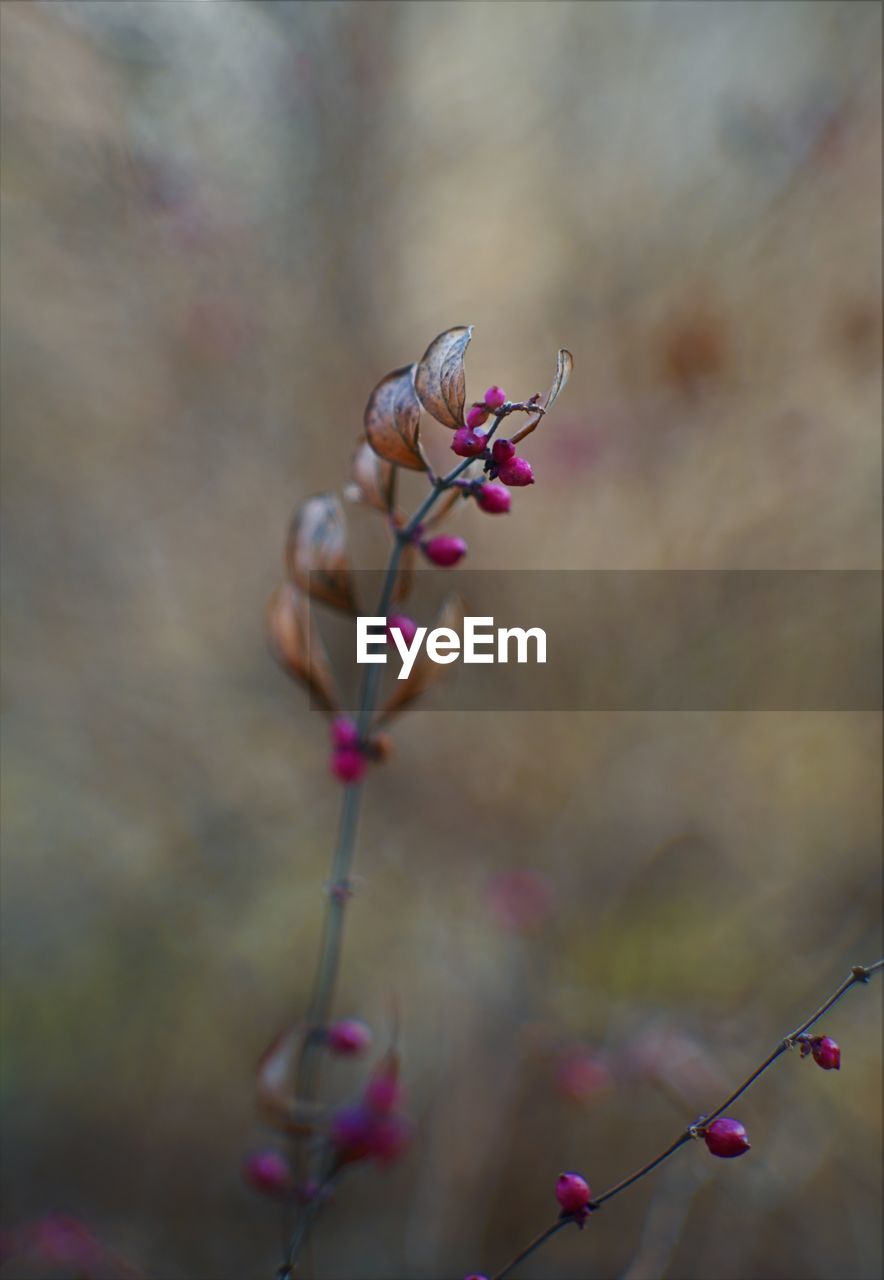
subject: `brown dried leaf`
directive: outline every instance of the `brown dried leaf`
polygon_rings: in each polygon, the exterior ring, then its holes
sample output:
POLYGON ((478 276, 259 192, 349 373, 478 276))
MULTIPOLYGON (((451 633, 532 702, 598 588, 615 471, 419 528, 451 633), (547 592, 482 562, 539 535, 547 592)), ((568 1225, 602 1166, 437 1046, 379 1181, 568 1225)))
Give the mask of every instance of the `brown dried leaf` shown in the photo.
POLYGON ((318 632, 312 622, 307 604, 300 592, 290 583, 286 582, 276 589, 268 602, 266 619, 269 638, 275 658, 286 671, 307 686, 325 709, 336 714, 341 707, 327 654, 318 632))
POLYGON ((371 447, 367 441, 361 440, 354 454, 352 464, 353 483, 346 488, 345 494, 350 500, 363 503, 389 515, 394 511, 397 472, 395 466, 381 458, 371 447))
POLYGON ((342 505, 336 494, 324 493, 307 499, 297 510, 291 521, 285 555, 287 571, 292 582, 312 597, 343 611, 355 613, 356 609, 347 548, 347 531, 342 505))
POLYGON ((298 1101, 294 1091, 294 1083, 299 1059, 303 1048, 304 1030, 297 1026, 279 1033, 259 1061, 256 1074, 256 1098, 259 1111, 268 1123, 291 1134, 304 1135, 314 1132, 322 1125, 326 1109, 314 1102, 298 1101))
POLYGON ((407 543, 403 548, 400 558, 398 571, 393 590, 392 600, 396 604, 402 603, 409 595, 413 586, 415 569, 417 560, 417 547, 411 543, 407 543))
POLYGON ((372 391, 364 412, 364 424, 367 440, 373 451, 388 463, 422 472, 428 468, 419 443, 419 428, 421 407, 414 386, 415 365, 410 365, 387 375, 372 391))
MULTIPOLYGON (((557 356, 557 370, 551 387, 542 408, 547 412, 551 409, 556 399, 567 383, 573 368, 573 357, 567 349, 560 349, 557 356)), ((527 422, 518 432, 511 437, 514 444, 534 431, 544 414, 539 414, 527 422)))
POLYGON ((416 367, 414 381, 417 395, 425 410, 444 426, 454 429, 464 426, 465 386, 464 357, 472 336, 472 326, 455 326, 435 338, 416 367))
MULTIPOLYGON (((376 721, 378 725, 384 723, 425 692, 445 674, 446 666, 434 663, 423 649, 416 659, 407 680, 399 681, 379 713, 376 721)), ((444 601, 431 628, 446 627, 461 633, 463 624, 463 604, 457 596, 450 595, 444 601)))

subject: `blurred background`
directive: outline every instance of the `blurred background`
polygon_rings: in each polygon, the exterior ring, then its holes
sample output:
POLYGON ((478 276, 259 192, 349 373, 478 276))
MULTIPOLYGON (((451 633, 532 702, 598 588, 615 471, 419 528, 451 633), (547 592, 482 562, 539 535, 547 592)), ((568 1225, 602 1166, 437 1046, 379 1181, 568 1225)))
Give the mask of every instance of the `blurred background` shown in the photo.
MULTIPOLYGON (((369 388, 453 323, 477 326, 467 365, 471 399, 496 381, 517 397, 547 388, 560 344, 575 352, 575 377, 527 452, 539 478, 504 523, 459 513, 473 568, 878 568, 881 548, 881 7, 870 3, 177 3, 4 0, 2 19, 3 311, 3 1277, 83 1274, 70 1259, 84 1231, 109 1250, 98 1272, 172 1280, 268 1278, 277 1263, 278 1215, 241 1185, 241 1157, 267 1139, 253 1113, 253 1065, 276 1031, 305 1008, 341 789, 328 775, 326 724, 268 657, 261 614, 278 579, 287 516, 304 494, 343 485, 369 388)), ((354 1174, 318 1232, 311 1272, 322 1280, 438 1280, 495 1269, 554 1217, 554 1177, 575 1167, 600 1191, 650 1157, 725 1093, 857 963, 878 957, 882 758, 880 714, 441 713, 415 710, 395 727, 396 756, 368 785, 337 1011, 369 1020, 382 1047, 397 997, 415 1144, 395 1169, 354 1174)), ((853 992, 822 1025, 843 1047, 840 1075, 788 1057, 739 1105, 754 1151, 737 1164, 692 1148, 522 1268, 526 1280, 872 1278, 881 1273, 880 990, 853 992)), ((357 1090, 365 1068, 348 1065, 327 1078, 335 1097, 357 1090)), ((376 553, 359 510, 352 517, 360 566, 376 553)))

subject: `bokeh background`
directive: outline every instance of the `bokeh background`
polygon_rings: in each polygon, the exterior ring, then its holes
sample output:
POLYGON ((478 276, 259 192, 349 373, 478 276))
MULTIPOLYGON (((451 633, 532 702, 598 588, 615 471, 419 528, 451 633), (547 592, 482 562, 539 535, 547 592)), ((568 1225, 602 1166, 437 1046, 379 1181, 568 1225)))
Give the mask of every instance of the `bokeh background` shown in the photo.
MULTIPOLYGON (((285 522, 299 497, 343 483, 368 389, 452 323, 477 325, 467 367, 474 396, 492 380, 523 396, 548 386, 559 344, 575 352, 575 378, 529 452, 539 478, 506 522, 459 514, 474 568, 878 568, 881 543, 881 7, 873 3, 177 3, 5 0, 1 7, 3 144, 3 1220, 7 1276, 71 1275, 62 1229, 22 1229, 67 1214, 154 1280, 267 1278, 277 1263, 277 1214, 240 1183, 241 1156, 266 1139, 253 1114, 253 1063, 307 1000, 340 793, 327 771, 325 724, 267 656, 261 611, 280 574, 285 522)), ((322 1280, 439 1280, 496 1267, 553 1217, 552 1182, 562 1168, 580 1168, 599 1191, 660 1149, 879 945, 882 750, 880 714, 534 714, 413 712, 396 727, 396 757, 368 786, 338 1011, 368 1018, 382 1046, 396 997, 416 1140, 392 1171, 354 1175, 318 1234, 311 1272, 322 1280)), ((787 1058, 738 1107, 755 1145, 743 1162, 715 1162, 696 1146, 525 1266, 525 1280, 873 1278, 880 1273, 880 991, 851 993, 824 1026, 844 1047, 840 1075, 787 1058)), ((352 516, 360 565, 375 552, 360 512, 352 516)), ((359 1087, 356 1065, 328 1077, 338 1097, 359 1087)))

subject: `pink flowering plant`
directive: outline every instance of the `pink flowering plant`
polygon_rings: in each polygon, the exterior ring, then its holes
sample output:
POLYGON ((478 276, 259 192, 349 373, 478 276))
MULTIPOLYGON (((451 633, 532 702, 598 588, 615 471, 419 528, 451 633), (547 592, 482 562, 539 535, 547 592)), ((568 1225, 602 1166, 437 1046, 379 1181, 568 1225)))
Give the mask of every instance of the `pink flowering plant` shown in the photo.
MULTIPOLYGON (((355 715, 344 715, 332 665, 308 605, 315 602, 352 616, 358 613, 343 504, 335 493, 308 498, 293 515, 285 550, 286 577, 269 602, 267 620, 272 649, 284 670, 306 687, 330 720, 330 772, 343 788, 338 836, 332 857, 324 925, 312 991, 304 1015, 277 1036, 257 1066, 257 1101, 262 1117, 281 1136, 280 1146, 251 1153, 243 1164, 243 1178, 253 1190, 282 1204, 286 1217, 285 1242, 276 1280, 292 1277, 319 1216, 334 1198, 343 1174, 354 1167, 391 1164, 408 1148, 411 1133, 395 1032, 378 1060, 368 1067, 357 1097, 328 1102, 320 1092, 322 1065, 327 1055, 370 1060, 373 1031, 357 1017, 332 1018, 346 912, 353 893, 352 871, 363 781, 370 768, 387 759, 391 747, 385 726, 439 677, 440 667, 421 657, 382 704, 379 665, 366 665, 355 715)), ((489 386, 481 400, 467 404, 464 360, 473 328, 457 325, 433 339, 420 361, 388 373, 370 394, 345 496, 379 514, 390 533, 389 557, 374 615, 385 619, 389 639, 411 644, 418 624, 403 611, 419 555, 440 569, 452 569, 467 556, 467 543, 456 534, 435 530, 460 502, 472 501, 487 515, 506 515, 512 508, 512 490, 534 485, 534 471, 519 448, 549 413, 571 374, 572 356, 561 349, 548 395, 512 401, 500 386, 489 386), (420 439, 425 415, 449 432, 457 462, 444 476, 434 473, 420 439), (424 474, 429 492, 410 516, 398 506, 398 476, 403 469, 424 474), (512 417, 517 428, 505 437, 499 429, 512 417)), ((727 1111, 781 1055, 794 1048, 827 1071, 840 1069, 840 1048, 828 1035, 810 1035, 811 1028, 850 990, 884 966, 881 962, 855 967, 827 1001, 785 1038, 717 1108, 695 1118, 656 1156, 597 1196, 581 1172, 564 1171, 550 1187, 559 1212, 543 1230, 493 1275, 502 1280, 568 1225, 582 1229, 602 1205, 644 1178, 691 1140, 701 1140, 712 1156, 730 1160, 750 1152, 750 1139, 741 1121, 727 1111)), ((551 910, 552 887, 536 872, 513 869, 497 877, 489 888, 492 909, 506 926, 528 933, 541 927, 551 910)), ((559 1068, 561 1090, 578 1100, 611 1086, 610 1070, 603 1058, 583 1051, 566 1055, 559 1068)), ((451 597, 442 606, 437 622, 456 630, 461 615, 451 597)), ((475 1271, 465 1280, 488 1280, 475 1271)))

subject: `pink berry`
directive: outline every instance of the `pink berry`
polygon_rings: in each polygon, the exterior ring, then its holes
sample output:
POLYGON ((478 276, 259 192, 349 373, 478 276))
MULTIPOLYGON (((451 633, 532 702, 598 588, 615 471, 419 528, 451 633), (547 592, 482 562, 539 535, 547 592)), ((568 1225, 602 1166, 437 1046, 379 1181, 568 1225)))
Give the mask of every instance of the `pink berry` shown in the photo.
POLYGON ((357 749, 349 747, 341 747, 334 750, 331 757, 330 765, 333 775, 340 781, 346 784, 358 782, 363 776, 366 766, 366 757, 357 749))
POLYGON ((330 1138, 342 1162, 350 1163, 365 1159, 376 1159, 382 1163, 389 1163, 402 1153, 410 1138, 410 1127, 404 1118, 396 1114, 381 1115, 360 1103, 339 1109, 332 1120, 330 1138))
POLYGON ((501 466, 515 456, 516 448, 512 441, 503 437, 494 441, 492 447, 492 457, 493 461, 497 466, 501 466))
POLYGON ((833 1069, 840 1070, 840 1048, 834 1040, 827 1036, 815 1037, 811 1040, 811 1050, 814 1060, 822 1069, 829 1070, 833 1069))
POLYGON ((474 430, 482 426, 487 421, 488 415, 488 409, 483 405, 476 404, 471 407, 466 416, 465 421, 467 428, 474 430))
POLYGON ((382 1063, 374 1072, 363 1092, 363 1103, 374 1112, 380 1114, 388 1114, 402 1102, 402 1089, 399 1083, 397 1070, 391 1068, 388 1063, 382 1063))
POLYGON ((495 410, 500 408, 506 403, 507 397, 505 391, 499 386, 495 385, 488 388, 485 393, 484 400, 485 405, 491 410, 495 410))
POLYGON ((751 1148, 744 1126, 736 1120, 725 1117, 719 1117, 709 1124, 705 1130, 704 1136, 707 1147, 713 1155, 723 1158, 732 1158, 742 1155, 751 1148))
POLYGON ((485 451, 486 444, 485 435, 468 426, 459 428, 455 432, 452 445, 452 450, 455 454, 464 458, 480 456, 485 451))
POLYGON ((549 920, 554 908, 554 898, 551 883, 543 874, 530 868, 517 868, 497 873, 488 881, 487 892, 488 905, 501 926, 516 933, 532 932, 542 927, 549 920))
POLYGON ((590 1187, 580 1175, 572 1172, 568 1172, 560 1175, 557 1181, 555 1191, 556 1197, 561 1207, 563 1214, 573 1216, 578 1222, 582 1226, 589 1212, 588 1207, 591 1197, 590 1187))
POLYGON ((571 1101, 579 1103, 587 1103, 599 1093, 609 1089, 612 1084, 611 1072, 606 1064, 597 1054, 586 1048, 577 1047, 567 1051, 558 1062, 555 1079, 559 1092, 571 1101))
POLYGON ((477 504, 484 512, 491 514, 504 514, 509 512, 511 505, 511 495, 502 485, 491 483, 484 483, 474 491, 477 504))
POLYGON ((498 477, 504 484, 514 487, 522 487, 530 485, 535 482, 532 468, 529 462, 523 458, 514 456, 499 467, 498 477))
POLYGON ((337 749, 344 748, 357 749, 359 744, 359 734, 356 722, 347 717, 337 717, 331 724, 331 738, 332 746, 337 749))
POLYGON ((369 1027, 363 1022, 353 1019, 346 1019, 337 1022, 328 1027, 326 1034, 326 1044, 331 1051, 341 1056, 355 1056, 365 1051, 371 1043, 372 1036, 369 1027))
POLYGON ((467 544, 463 539, 450 535, 439 535, 422 543, 422 549, 427 558, 434 564, 440 567, 453 567, 463 558, 467 551, 467 544))
POLYGON ((408 646, 410 646, 417 632, 417 623, 407 615, 397 615, 388 616, 386 629, 388 638, 393 642, 393 630, 399 631, 403 642, 408 646))
POLYGON ((279 1196, 287 1194, 292 1186, 291 1172, 288 1163, 280 1153, 272 1150, 266 1150, 252 1155, 245 1160, 242 1167, 242 1175, 247 1184, 262 1194, 279 1196))

